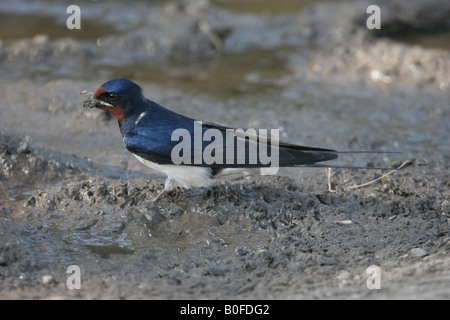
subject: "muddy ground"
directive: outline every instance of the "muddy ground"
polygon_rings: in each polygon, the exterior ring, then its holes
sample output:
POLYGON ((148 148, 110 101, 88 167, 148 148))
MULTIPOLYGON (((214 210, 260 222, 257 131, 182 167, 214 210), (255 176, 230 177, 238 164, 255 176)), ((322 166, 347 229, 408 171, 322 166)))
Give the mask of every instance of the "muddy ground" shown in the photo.
POLYGON ((448 47, 450 6, 447 1, 415 1, 406 6, 403 1, 375 1, 383 8, 382 30, 370 31, 365 27, 367 2, 283 1, 262 1, 266 6, 247 7, 231 1, 159 1, 150 6, 140 1, 132 8, 115 1, 108 10, 88 1, 79 3, 85 18, 83 28, 78 34, 65 29, 65 9, 45 0, 32 7, 19 1, 1 3, 2 26, 0 48, 0 299, 292 299, 450 299, 450 178, 449 173, 450 141, 450 52, 448 47), (402 154, 344 155, 334 163, 370 166, 397 166, 407 160, 414 160, 407 167, 366 186, 357 187, 386 173, 374 170, 331 170, 330 190, 324 169, 284 169, 276 176, 262 176, 252 171, 207 188, 177 189, 156 203, 150 201, 163 187, 164 177, 138 163, 123 147, 116 121, 97 110, 83 111, 81 90, 95 90, 101 83, 118 76, 130 78, 143 86, 146 96, 178 112, 207 121, 248 128, 281 128, 282 140, 314 146, 341 149, 396 150, 402 154), (80 267, 80 289, 69 289, 72 274, 66 271, 71 264, 80 267), (371 266, 379 267, 380 289, 370 289, 369 272, 371 266), (19 17, 25 24, 20 30, 12 28, 19 17))

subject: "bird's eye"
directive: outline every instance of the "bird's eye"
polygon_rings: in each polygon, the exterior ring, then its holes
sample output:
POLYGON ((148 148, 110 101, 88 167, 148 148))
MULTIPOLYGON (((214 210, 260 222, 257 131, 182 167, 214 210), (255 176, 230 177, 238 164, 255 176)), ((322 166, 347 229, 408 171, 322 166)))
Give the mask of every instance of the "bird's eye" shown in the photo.
POLYGON ((115 93, 108 93, 108 98, 110 101, 114 101, 118 99, 118 95, 115 93))

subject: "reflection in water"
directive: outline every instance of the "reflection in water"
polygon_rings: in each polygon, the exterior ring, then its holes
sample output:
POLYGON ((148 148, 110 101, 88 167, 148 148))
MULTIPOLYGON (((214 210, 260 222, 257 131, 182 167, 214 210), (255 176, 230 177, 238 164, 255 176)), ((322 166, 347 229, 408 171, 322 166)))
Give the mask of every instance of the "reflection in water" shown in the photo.
MULTIPOLYGON (((97 38, 113 34, 115 30, 114 26, 102 23, 94 20, 84 19, 82 21, 82 30, 68 30, 65 23, 65 20, 57 18, 53 16, 44 16, 33 14, 22 15, 12 14, 8 14, 0 12, 0 39, 4 41, 15 40, 27 38, 32 38, 39 34, 47 35, 51 40, 55 40, 65 38, 73 38, 83 40, 96 40, 97 38)), ((66 16, 62 15, 63 19, 66 16)))
POLYGON ((123 77, 133 79, 138 82, 146 82, 155 83, 162 86, 195 93, 207 94, 222 99, 245 94, 260 94, 265 93, 269 90, 279 90, 278 80, 291 73, 286 62, 286 55, 294 49, 288 47, 269 50, 253 50, 237 54, 224 55, 209 59, 195 60, 189 63, 172 61, 161 63, 157 65, 153 64, 118 66, 110 66, 110 78, 123 77))
POLYGON ((450 31, 443 31, 441 32, 427 32, 423 33, 417 32, 413 32, 405 34, 391 36, 391 38, 397 41, 416 46, 427 48, 435 48, 439 49, 450 50, 450 31))
POLYGON ((297 12, 308 5, 321 1, 326 1, 324 0, 260 0, 256 1, 252 0, 212 0, 212 3, 226 10, 241 13, 271 14, 273 15, 278 14, 297 12))

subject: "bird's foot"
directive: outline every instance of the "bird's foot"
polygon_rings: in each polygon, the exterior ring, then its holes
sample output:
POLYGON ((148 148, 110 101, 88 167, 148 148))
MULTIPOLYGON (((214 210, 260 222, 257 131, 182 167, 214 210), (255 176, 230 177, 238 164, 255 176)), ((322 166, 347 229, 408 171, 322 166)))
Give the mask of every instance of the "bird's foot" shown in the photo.
POLYGON ((176 184, 174 180, 169 177, 168 177, 165 182, 165 184, 164 188, 155 198, 151 200, 151 203, 155 203, 157 201, 163 196, 172 190, 176 187, 176 184))
POLYGON ((331 177, 331 168, 325 168, 325 172, 327 177, 328 190, 330 192, 336 192, 336 190, 332 188, 331 177))

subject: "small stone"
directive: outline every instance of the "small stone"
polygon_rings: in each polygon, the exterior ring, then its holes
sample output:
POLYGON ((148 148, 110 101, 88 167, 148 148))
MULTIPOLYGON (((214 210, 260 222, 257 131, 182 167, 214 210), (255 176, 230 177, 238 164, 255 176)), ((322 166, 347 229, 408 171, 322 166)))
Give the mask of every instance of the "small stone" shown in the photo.
POLYGON ((223 276, 230 270, 226 267, 222 266, 211 266, 207 268, 207 273, 208 275, 217 276, 223 276))
POLYGON ((30 197, 24 205, 25 206, 35 206, 37 201, 36 202, 36 198, 33 196, 31 197, 30 197))
POLYGON ((244 246, 245 247, 240 247, 235 250, 235 251, 239 256, 243 256, 248 254, 249 252, 248 248, 244 246))
POLYGON ((220 214, 217 216, 217 220, 219 224, 220 225, 221 225, 225 224, 228 218, 229 217, 225 214, 220 214))
POLYGON ((348 219, 344 220, 342 220, 336 221, 337 224, 346 225, 354 224, 353 223, 353 221, 348 219))
POLYGON ((425 256, 428 255, 427 251, 421 248, 412 248, 409 253, 411 257, 416 257, 420 258, 425 256))
POLYGON ((31 153, 30 147, 29 144, 28 139, 22 142, 21 142, 17 149, 17 152, 20 154, 27 154, 31 153))
POLYGON ((48 284, 52 282, 53 281, 53 277, 50 275, 43 275, 42 278, 42 283, 44 284, 48 284))

